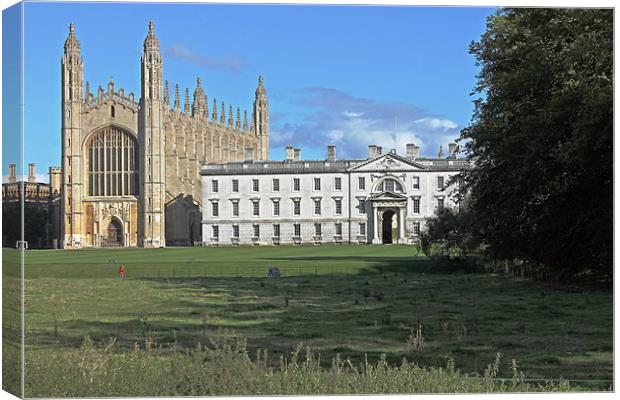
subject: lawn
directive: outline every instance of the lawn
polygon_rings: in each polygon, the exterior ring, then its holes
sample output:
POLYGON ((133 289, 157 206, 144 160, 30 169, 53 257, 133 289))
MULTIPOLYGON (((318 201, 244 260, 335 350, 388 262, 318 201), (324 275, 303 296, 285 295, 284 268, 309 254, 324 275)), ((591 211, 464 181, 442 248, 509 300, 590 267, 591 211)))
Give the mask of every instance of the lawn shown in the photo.
MULTIPOLYGON (((148 337, 164 347, 172 343, 190 348, 216 337, 235 335, 246 339, 251 355, 258 349, 267 349, 273 360, 279 355, 287 355, 301 342, 320 355, 326 364, 336 353, 357 363, 364 360, 377 361, 384 353, 388 362, 395 365, 404 357, 422 366, 444 366, 450 358, 462 372, 481 373, 501 352, 503 361, 499 376, 510 377, 510 361, 515 358, 528 379, 569 379, 572 386, 607 390, 611 387, 613 350, 612 329, 612 294, 608 292, 564 292, 547 289, 537 283, 506 276, 468 272, 457 263, 428 260, 410 246, 318 246, 312 247, 211 248, 56 251, 30 251, 26 253, 26 357, 33 360, 49 351, 62 352, 79 347, 86 335, 95 342, 117 337, 116 351, 128 350, 148 337), (420 328, 425 341, 423 351, 412 351, 405 342, 412 331, 420 328), (280 280, 265 278, 268 266, 277 266, 284 272, 280 280), (117 279, 116 272, 120 263, 127 265, 128 277, 124 280, 117 279)), ((17 269, 4 264, 4 285, 16 276, 17 269)), ((9 318, 4 323, 9 332, 15 328, 9 318)))

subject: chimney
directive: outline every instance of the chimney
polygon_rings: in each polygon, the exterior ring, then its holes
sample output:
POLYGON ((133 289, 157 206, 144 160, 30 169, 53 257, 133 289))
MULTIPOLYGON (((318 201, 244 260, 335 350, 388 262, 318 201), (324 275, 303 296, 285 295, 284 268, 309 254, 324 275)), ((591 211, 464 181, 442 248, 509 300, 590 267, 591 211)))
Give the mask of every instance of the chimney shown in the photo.
POLYGON ((285 149, 285 160, 291 162, 289 161, 293 161, 294 157, 294 150, 293 146, 289 145, 287 145, 285 149))
POLYGON ((438 156, 439 158, 443 158, 444 156, 443 146, 441 144, 440 146, 438 156))
POLYGON ((16 165, 14 164, 9 164, 9 180, 8 178, 9 183, 14 183, 16 182, 15 169, 16 165))
POLYGON ((457 148, 457 144, 453 142, 448 144, 448 149, 449 157, 454 158, 456 158, 457 148))
POLYGON ((244 160, 247 161, 252 161, 253 159, 253 148, 245 148, 244 156, 244 160))
POLYGON ((381 156, 382 154, 382 147, 380 146, 378 146, 376 147, 377 151, 377 156, 381 156))
POLYGON ((33 163, 29 163, 29 171, 28 182, 34 183, 35 181, 36 183, 35 170, 35 164, 33 163))
POLYGON ((300 153, 300 148, 294 148, 293 152, 294 154, 294 161, 299 161, 301 160, 300 153))
POLYGON ((406 152, 407 158, 414 159, 419 158, 419 147, 412 143, 408 143, 407 145, 406 143, 406 152))
POLYGON ((336 146, 332 144, 331 144, 327 146, 327 161, 335 161, 336 159, 336 146))
POLYGON ((380 154, 380 147, 377 147, 379 146, 373 144, 368 146, 368 158, 371 159, 378 157, 380 154))

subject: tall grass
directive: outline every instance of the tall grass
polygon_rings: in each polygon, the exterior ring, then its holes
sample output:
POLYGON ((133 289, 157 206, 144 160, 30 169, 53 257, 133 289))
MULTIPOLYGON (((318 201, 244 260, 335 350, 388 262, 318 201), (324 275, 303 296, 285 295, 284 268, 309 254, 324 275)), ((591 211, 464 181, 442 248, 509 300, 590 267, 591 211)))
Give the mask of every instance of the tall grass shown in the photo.
POLYGON ((513 361, 513 379, 497 379, 500 357, 481 375, 461 374, 451 360, 445 368, 422 368, 403 359, 399 366, 389 366, 384 357, 375 363, 366 362, 356 365, 336 355, 331 361, 331 367, 321 367, 320 357, 300 345, 288 356, 280 356, 276 363, 268 359, 267 351, 259 351, 253 356, 249 355, 244 341, 240 339, 228 339, 205 346, 199 345, 192 349, 156 347, 148 340, 130 350, 114 352, 114 339, 104 344, 94 344, 87 337, 80 348, 63 352, 44 350, 30 352, 26 369, 26 396, 31 397, 68 397, 153 396, 264 395, 345 394, 509 392, 550 391, 566 391, 571 389, 566 381, 537 385, 527 384, 513 361))

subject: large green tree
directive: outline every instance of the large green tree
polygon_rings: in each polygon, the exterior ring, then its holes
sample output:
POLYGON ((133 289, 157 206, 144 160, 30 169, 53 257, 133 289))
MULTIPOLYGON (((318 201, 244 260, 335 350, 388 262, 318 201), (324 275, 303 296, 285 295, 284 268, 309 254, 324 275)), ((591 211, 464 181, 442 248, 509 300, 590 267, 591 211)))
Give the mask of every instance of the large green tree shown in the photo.
POLYGON ((481 68, 475 93, 479 94, 472 123, 461 132, 461 140, 475 167, 463 175, 470 208, 475 217, 476 231, 480 233, 491 256, 497 259, 518 258, 542 263, 550 267, 574 272, 586 269, 612 271, 613 250, 613 11, 608 9, 518 9, 500 9, 487 20, 487 30, 479 41, 471 44, 470 49, 481 68))

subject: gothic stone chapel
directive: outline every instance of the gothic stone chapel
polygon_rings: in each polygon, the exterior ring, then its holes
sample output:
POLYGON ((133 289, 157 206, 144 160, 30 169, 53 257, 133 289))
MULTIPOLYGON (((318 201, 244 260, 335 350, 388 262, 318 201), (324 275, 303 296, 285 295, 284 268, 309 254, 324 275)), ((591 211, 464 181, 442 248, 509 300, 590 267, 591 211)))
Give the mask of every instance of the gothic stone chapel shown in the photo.
POLYGON ((267 160, 269 144, 269 114, 267 97, 261 76, 256 90, 250 128, 246 110, 242 122, 240 109, 226 108, 222 101, 218 119, 218 104, 214 97, 210 119, 207 96, 198 78, 191 103, 189 89, 185 89, 185 102, 182 110, 178 84, 175 88, 174 103, 170 105, 168 82, 163 80, 163 64, 159 41, 155 34, 154 24, 150 21, 141 59, 141 91, 139 100, 109 82, 106 89, 99 87, 94 96, 90 91, 88 82, 84 82, 82 57, 74 26, 70 25, 62 59, 62 150, 61 245, 65 248, 100 247, 162 247, 166 245, 188 246, 201 242, 201 223, 202 193, 199 165, 248 159, 267 160))

